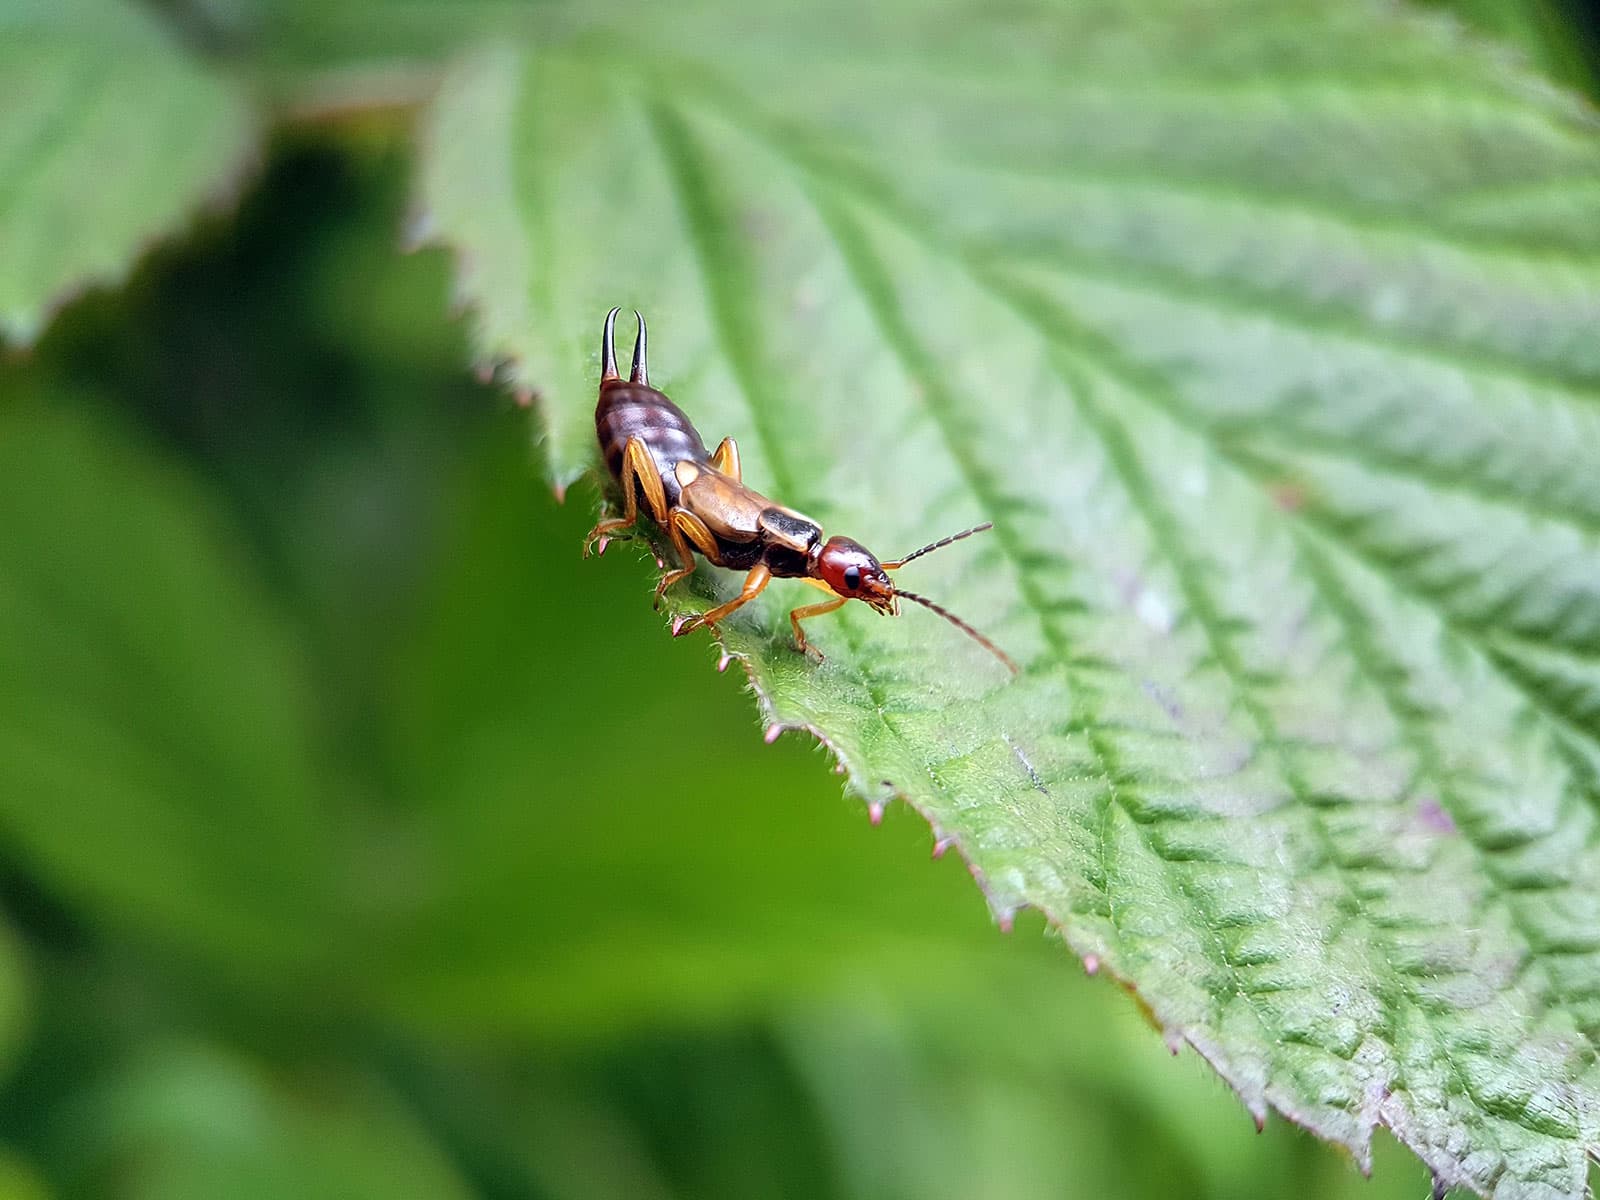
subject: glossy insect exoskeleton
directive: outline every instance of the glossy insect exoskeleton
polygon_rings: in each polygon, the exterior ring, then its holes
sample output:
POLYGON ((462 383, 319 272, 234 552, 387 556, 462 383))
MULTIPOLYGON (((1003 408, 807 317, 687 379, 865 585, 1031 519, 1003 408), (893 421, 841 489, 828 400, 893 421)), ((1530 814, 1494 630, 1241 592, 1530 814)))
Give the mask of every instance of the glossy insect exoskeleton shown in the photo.
POLYGON ((743 482, 737 445, 727 437, 710 453, 690 420, 666 395, 648 384, 646 326, 640 315, 630 377, 622 380, 615 364, 614 323, 620 309, 612 309, 605 319, 602 341, 602 369, 595 418, 598 443, 609 472, 622 488, 623 515, 598 522, 585 541, 585 553, 636 523, 641 502, 676 550, 680 566, 663 574, 656 590, 657 602, 668 586, 693 573, 696 551, 714 565, 747 572, 740 594, 727 602, 675 626, 674 636, 716 623, 756 597, 773 578, 798 578, 831 594, 829 600, 792 609, 790 619, 797 648, 821 656, 807 641, 800 622, 835 610, 854 598, 863 601, 881 614, 898 614, 901 597, 929 608, 975 639, 1015 673, 1014 662, 986 637, 936 603, 893 584, 888 573, 929 552, 991 527, 986 523, 931 543, 900 559, 883 563, 857 542, 841 536, 825 537, 818 523, 755 492, 743 482))

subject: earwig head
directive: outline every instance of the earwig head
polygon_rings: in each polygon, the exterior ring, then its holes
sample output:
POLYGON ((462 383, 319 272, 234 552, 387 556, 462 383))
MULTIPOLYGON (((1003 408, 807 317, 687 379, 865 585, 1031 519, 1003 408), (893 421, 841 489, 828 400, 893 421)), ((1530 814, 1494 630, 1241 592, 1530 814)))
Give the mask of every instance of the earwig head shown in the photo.
POLYGON ((848 537, 831 537, 822 547, 814 568, 814 575, 838 595, 847 599, 861 599, 881 613, 893 614, 898 611, 895 602, 896 593, 884 567, 867 549, 848 537))
POLYGON ((1015 675, 1020 672, 1015 662, 988 638, 966 622, 932 600, 897 586, 889 579, 888 573, 927 553, 991 528, 991 524, 985 523, 931 543, 898 560, 882 563, 856 541, 842 537, 831 537, 819 551, 812 573, 839 596, 864 600, 882 614, 898 614, 898 599, 904 598, 933 611, 984 647, 1015 675))
MULTIPOLYGON (((602 342, 602 367, 601 384, 621 379, 616 364, 614 337, 615 320, 621 309, 613 308, 607 315, 604 324, 602 342)), ((638 326, 631 370, 630 382, 648 386, 647 351, 647 334, 645 322, 641 314, 636 311, 638 326)))

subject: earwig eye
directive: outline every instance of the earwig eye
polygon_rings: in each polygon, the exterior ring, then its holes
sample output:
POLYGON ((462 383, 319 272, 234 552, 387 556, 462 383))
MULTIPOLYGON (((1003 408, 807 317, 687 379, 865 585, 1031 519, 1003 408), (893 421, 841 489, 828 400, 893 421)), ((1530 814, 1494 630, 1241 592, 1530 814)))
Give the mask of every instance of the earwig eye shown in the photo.
POLYGON ((853 590, 859 588, 861 581, 861 572, 859 567, 855 566, 848 566, 843 573, 843 578, 847 587, 853 590))

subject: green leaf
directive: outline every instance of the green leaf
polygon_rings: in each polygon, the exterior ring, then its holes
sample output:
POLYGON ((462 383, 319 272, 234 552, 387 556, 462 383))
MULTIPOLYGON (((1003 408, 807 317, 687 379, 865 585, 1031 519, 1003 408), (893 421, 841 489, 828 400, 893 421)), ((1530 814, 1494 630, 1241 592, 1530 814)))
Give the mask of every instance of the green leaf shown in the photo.
POLYGON ((206 1044, 155 1044, 110 1070, 101 1087, 55 1113, 53 1135, 70 1153, 61 1156, 75 1178, 97 1180, 94 1194, 129 1198, 203 1198, 227 1195, 249 1200, 294 1196, 322 1200, 358 1200, 362 1198, 450 1200, 468 1195, 466 1186, 409 1113, 375 1083, 324 1071, 273 1075, 249 1061, 206 1044))
POLYGON ((57 410, 17 402, 0 411, 0 639, 0 816, 8 841, 70 899, 116 928, 156 938, 241 976, 280 988, 331 942, 331 831, 320 803, 304 672, 281 624, 259 594, 211 497, 109 419, 64 415, 57 410))
MULTIPOLYGON (((639 306, 651 319, 652 375, 713 439, 736 435, 752 485, 889 556, 985 518, 996 532, 908 567, 905 581, 978 623, 1025 665, 1018 681, 925 610, 884 622, 857 606, 813 624, 824 666, 792 651, 784 612, 810 594, 781 583, 722 627, 725 644, 748 663, 768 723, 825 737, 865 799, 905 798, 972 861, 997 912, 1042 908, 1080 955, 1130 981, 1169 1034, 1206 1054, 1258 1115, 1272 1108, 1367 1157, 1373 1128, 1387 1125, 1447 1182, 1502 1196, 1578 1195, 1600 1138, 1600 788, 1600 138, 1593 113, 1433 21, 1379 5, 1213 4, 820 5, 761 17, 717 3, 615 10, 603 26, 487 45, 451 71, 429 117, 421 188, 426 230, 456 248, 482 351, 538 395, 552 475, 563 486, 591 466, 597 326, 609 305, 639 306)), ((671 602, 680 612, 731 594, 735 580, 707 568, 671 602)))
POLYGON ((0 5, 0 77, 7 81, 0 111, 0 337, 25 343, 36 337, 50 312, 85 286, 117 281, 151 242, 180 228, 202 204, 219 202, 234 189, 255 151, 257 130, 240 94, 186 58, 139 6, 115 0, 5 0, 0 5))

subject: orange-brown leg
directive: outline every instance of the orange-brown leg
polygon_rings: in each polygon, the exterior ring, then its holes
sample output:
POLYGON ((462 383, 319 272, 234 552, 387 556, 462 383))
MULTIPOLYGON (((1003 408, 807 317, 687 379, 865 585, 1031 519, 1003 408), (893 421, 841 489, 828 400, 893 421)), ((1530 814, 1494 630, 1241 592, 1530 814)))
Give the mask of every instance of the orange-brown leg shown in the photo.
POLYGON ((582 552, 586 557, 595 543, 600 542, 600 553, 604 550, 605 542, 618 531, 634 525, 638 515, 637 492, 642 489, 652 517, 665 528, 667 521, 667 507, 664 487, 655 466, 642 440, 634 436, 626 443, 620 475, 620 482, 624 497, 624 511, 621 517, 602 520, 587 534, 582 552))
POLYGON ((800 652, 814 654, 820 663, 825 658, 820 651, 810 645, 802 630, 801 621, 835 611, 847 602, 848 597, 836 596, 833 599, 806 606, 799 607, 791 611, 790 618, 795 638, 796 647, 800 652))
POLYGON ((731 600, 702 614, 689 618, 674 628, 673 636, 680 636, 706 625, 714 625, 757 596, 767 586, 772 577, 766 565, 758 565, 747 574, 741 592, 731 600))
POLYGON ((714 562, 718 556, 717 545, 713 534, 699 517, 687 509, 676 507, 670 510, 666 526, 666 531, 680 557, 681 567, 665 574, 658 583, 655 594, 655 604, 658 608, 663 594, 668 587, 693 573, 695 564, 691 547, 698 550, 714 562))
POLYGON ((742 481, 742 470, 737 445, 732 437, 725 437, 711 457, 711 464, 718 471, 736 481, 742 481))

